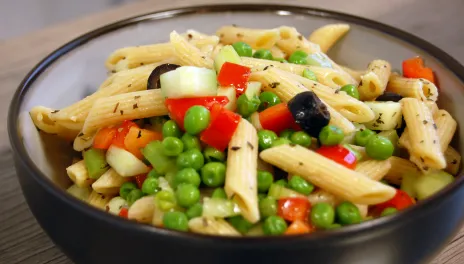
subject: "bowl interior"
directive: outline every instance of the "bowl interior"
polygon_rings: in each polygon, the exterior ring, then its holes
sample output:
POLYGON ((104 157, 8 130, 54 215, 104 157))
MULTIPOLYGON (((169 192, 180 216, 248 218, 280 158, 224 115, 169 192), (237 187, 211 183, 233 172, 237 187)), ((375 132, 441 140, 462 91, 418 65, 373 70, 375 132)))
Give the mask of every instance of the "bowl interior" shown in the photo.
MULTIPOLYGON (((240 26, 256 28, 270 28, 284 25, 296 27, 306 37, 315 29, 325 24, 344 22, 327 16, 319 16, 285 11, 261 12, 235 11, 181 15, 183 16, 171 16, 169 12, 155 18, 120 28, 91 40, 69 52, 51 64, 29 87, 20 106, 19 129, 26 150, 30 158, 43 173, 55 183, 62 187, 67 187, 70 183, 65 173, 65 167, 71 163, 72 150, 69 144, 38 132, 29 118, 28 111, 37 105, 58 109, 74 103, 97 89, 108 75, 104 65, 105 60, 112 51, 122 47, 167 42, 172 29, 181 32, 192 29, 207 33, 214 34, 216 29, 223 25, 236 24, 240 26)), ((464 116, 458 114, 464 111, 463 96, 464 91, 462 82, 438 60, 411 44, 366 26, 350 23, 352 27, 350 32, 332 48, 329 54, 337 63, 357 69, 364 69, 371 60, 380 58, 389 61, 394 69, 401 69, 402 60, 417 55, 422 56, 435 71, 440 82, 441 90, 439 102, 440 107, 449 111, 460 124, 464 124, 464 116)), ((454 146, 463 150, 462 141, 455 140, 454 146)), ((463 131, 459 130, 457 134, 463 138, 463 131)))

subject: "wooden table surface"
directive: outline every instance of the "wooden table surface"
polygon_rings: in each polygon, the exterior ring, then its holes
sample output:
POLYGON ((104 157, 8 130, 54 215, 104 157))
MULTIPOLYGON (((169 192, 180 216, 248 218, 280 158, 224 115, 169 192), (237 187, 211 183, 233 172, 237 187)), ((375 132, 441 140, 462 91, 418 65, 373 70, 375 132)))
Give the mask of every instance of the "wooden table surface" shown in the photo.
MULTIPOLYGON (((72 263, 50 240, 41 229, 30 212, 21 192, 14 170, 12 156, 7 137, 6 126, 7 109, 12 95, 21 80, 30 69, 43 57, 66 42, 94 28, 125 18, 147 12, 190 5, 203 4, 225 3, 225 1, 211 0, 154 0, 139 2, 111 9, 105 12, 96 14, 31 33, 21 37, 0 42, 0 124, 0 161, 0 264, 29 263, 72 263)), ((338 0, 331 1, 323 0, 306 1, 302 0, 287 0, 285 4, 309 6, 335 10, 365 17, 395 26, 415 34, 436 45, 464 63, 464 20, 461 13, 464 8, 464 0, 450 0, 441 2, 433 0, 395 0, 385 1, 355 0, 348 1, 338 0)), ((464 263, 464 228, 448 244, 432 263, 437 264, 457 264, 464 263)), ((280 3, 285 2, 280 0, 257 0, 253 2, 280 3)), ((240 3, 246 1, 227 1, 240 3)))

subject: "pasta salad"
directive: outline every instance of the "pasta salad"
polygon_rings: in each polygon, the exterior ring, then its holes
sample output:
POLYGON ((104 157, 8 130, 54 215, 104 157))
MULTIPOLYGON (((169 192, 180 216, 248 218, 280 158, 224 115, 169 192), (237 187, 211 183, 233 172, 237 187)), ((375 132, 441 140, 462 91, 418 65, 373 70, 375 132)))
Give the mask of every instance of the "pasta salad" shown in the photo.
POLYGON ((73 148, 82 155, 65 170, 74 184, 67 189, 70 194, 109 213, 141 223, 175 230, 222 236, 287 235, 304 234, 334 229, 393 214, 427 198, 451 183, 458 172, 461 156, 450 144, 458 124, 449 113, 436 105, 439 92, 432 69, 426 67, 420 57, 406 59, 402 65, 402 73, 393 72, 389 62, 381 59, 372 60, 366 69, 358 71, 337 64, 325 54, 351 28, 346 24, 330 24, 317 29, 307 38, 291 27, 284 26, 272 29, 252 29, 233 26, 223 26, 213 36, 190 30, 182 34, 173 31, 167 43, 122 48, 113 52, 105 63, 110 75, 94 93, 78 102, 58 110, 37 106, 30 110, 31 118, 39 130, 73 141, 73 148))

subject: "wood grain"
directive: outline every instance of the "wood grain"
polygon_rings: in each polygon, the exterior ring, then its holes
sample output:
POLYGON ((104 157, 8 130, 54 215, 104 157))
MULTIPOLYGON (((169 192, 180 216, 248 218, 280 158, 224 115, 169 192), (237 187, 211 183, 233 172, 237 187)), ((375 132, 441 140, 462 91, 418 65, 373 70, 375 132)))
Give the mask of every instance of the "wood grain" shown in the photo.
MULTIPOLYGON (((12 156, 7 138, 6 125, 7 108, 12 95, 21 80, 30 69, 43 57, 68 41, 90 30, 106 24, 142 13, 189 5, 223 3, 225 1, 213 0, 149 0, 123 6, 66 23, 47 28, 24 36, 0 42, 0 81, 2 89, 0 89, 0 122, 4 125, 0 127, 0 181, 2 185, 0 192, 0 264, 29 263, 72 263, 53 244, 44 233, 33 217, 26 204, 14 172, 12 156)), ((448 0, 446 5, 439 1, 429 0, 393 0, 387 1, 353 0, 349 1, 337 0, 332 1, 320 0, 307 1, 299 0, 287 0, 284 4, 309 6, 330 9, 362 16, 395 26, 415 34, 435 44, 462 62, 464 62, 464 36, 458 32, 463 32, 464 26, 461 13, 464 8, 464 0, 448 0)), ((457 264, 464 263, 464 228, 434 260, 432 264, 457 264)), ((284 3, 280 0, 261 0, 253 2, 272 3, 284 3)), ((240 3, 244 0, 233 0, 228 3, 240 3)))

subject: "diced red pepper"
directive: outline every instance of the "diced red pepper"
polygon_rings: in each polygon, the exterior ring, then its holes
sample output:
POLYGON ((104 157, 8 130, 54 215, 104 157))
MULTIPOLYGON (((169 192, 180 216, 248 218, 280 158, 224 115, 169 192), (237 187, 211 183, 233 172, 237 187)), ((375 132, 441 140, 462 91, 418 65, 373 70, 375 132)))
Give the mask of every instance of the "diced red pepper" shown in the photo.
POLYGON ((218 75, 218 81, 221 86, 234 86, 236 90, 236 96, 238 97, 246 91, 247 83, 251 73, 251 69, 245 66, 229 62, 225 62, 222 66, 220 71, 218 75))
POLYGON ((224 151, 227 147, 237 127, 240 120, 241 120, 241 116, 233 112, 226 109, 220 104, 214 104, 211 110, 211 121, 209 126, 200 135, 200 139, 207 144, 219 150, 224 151))
POLYGON ((108 128, 103 128, 99 130, 95 136, 93 143, 93 147, 99 149, 103 149, 105 150, 109 148, 112 143, 118 132, 116 127, 106 127, 108 128))
POLYGON ((139 189, 141 189, 143 184, 147 177, 147 174, 139 174, 141 175, 136 175, 135 178, 136 183, 139 189))
POLYGON ((173 119, 183 130, 183 126, 184 118, 186 113, 189 108, 195 105, 200 105, 205 107, 210 110, 213 105, 217 103, 224 106, 229 102, 228 98, 225 96, 209 96, 205 97, 184 98, 174 99, 166 99, 165 102, 166 105, 170 114, 171 119, 173 119))
POLYGON ((391 199, 383 203, 375 205, 373 208, 373 215, 377 216, 381 214, 383 210, 389 207, 396 208, 397 210, 401 210, 409 207, 415 204, 415 200, 409 196, 406 192, 399 189, 397 189, 394 197, 391 199))
POLYGON ((125 120, 120 126, 117 130, 117 133, 114 139, 112 144, 116 146, 121 148, 126 149, 124 142, 127 135, 132 127, 137 127, 138 129, 138 125, 135 123, 129 120, 125 120))
POLYGON ((283 198, 278 200, 278 215, 286 220, 291 221, 301 220, 306 222, 308 218, 309 211, 311 206, 309 201, 307 198, 295 197, 291 197, 287 198, 283 198))
POLYGON ((424 66, 424 62, 422 58, 420 57, 414 57, 407 60, 403 61, 402 65, 403 71, 403 75, 408 78, 421 78, 426 79, 436 84, 434 74, 432 69, 424 66))
POLYGON ((123 218, 128 218, 128 209, 125 207, 121 208, 121 209, 119 213, 119 216, 123 218))
POLYGON ((294 119, 286 103, 281 103, 274 106, 270 107, 259 113, 259 118, 261 125, 264 129, 273 131, 278 134, 285 129, 292 128, 296 130, 300 130, 299 126, 296 124, 294 119))
POLYGON ((296 220, 288 227, 285 233, 287 235, 293 235, 309 233, 310 233, 316 230, 315 229, 311 224, 310 226, 307 222, 299 220, 296 220))
POLYGON ((336 146, 323 146, 316 150, 317 153, 326 157, 350 169, 354 169, 356 166, 356 157, 352 152, 345 148, 339 145, 334 145, 336 146))

